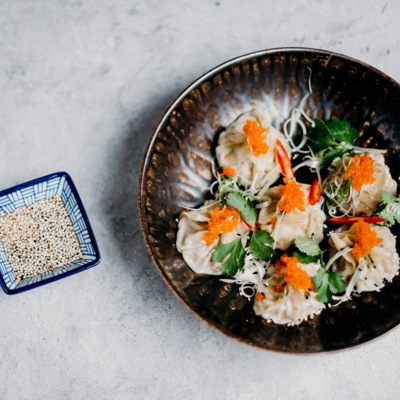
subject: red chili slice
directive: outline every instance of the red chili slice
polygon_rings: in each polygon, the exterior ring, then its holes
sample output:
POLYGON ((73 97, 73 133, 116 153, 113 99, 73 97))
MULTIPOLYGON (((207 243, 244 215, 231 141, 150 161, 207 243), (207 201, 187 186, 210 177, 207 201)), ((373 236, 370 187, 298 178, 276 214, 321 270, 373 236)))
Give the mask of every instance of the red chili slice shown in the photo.
POLYGON ((280 140, 278 138, 276 141, 275 150, 276 156, 281 169, 281 172, 289 179, 294 178, 294 172, 292 168, 292 164, 290 159, 287 153, 280 140))
POLYGON ((383 218, 377 216, 373 217, 363 217, 365 216, 352 217, 344 216, 346 217, 332 218, 328 218, 327 221, 335 224, 342 225, 350 225, 356 223, 361 220, 367 223, 372 223, 376 224, 377 223, 385 222, 387 221, 383 218))
POLYGON ((321 187, 320 187, 318 179, 315 179, 312 183, 310 188, 309 197, 309 204, 311 205, 315 205, 318 201, 320 198, 322 194, 321 187))

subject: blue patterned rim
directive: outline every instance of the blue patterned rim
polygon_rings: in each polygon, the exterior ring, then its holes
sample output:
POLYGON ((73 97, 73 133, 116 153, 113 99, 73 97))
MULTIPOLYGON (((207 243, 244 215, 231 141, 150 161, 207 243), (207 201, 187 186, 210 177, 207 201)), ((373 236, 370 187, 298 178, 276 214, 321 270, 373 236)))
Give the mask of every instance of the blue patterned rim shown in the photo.
POLYGON ((99 249, 91 226, 86 212, 79 195, 70 175, 65 172, 58 172, 13 187, 0 192, 0 217, 12 212, 19 208, 32 204, 40 200, 48 199, 57 194, 60 196, 63 203, 72 222, 84 259, 60 267, 54 270, 46 272, 36 276, 18 281, 15 276, 4 250, 3 245, 0 240, 0 284, 6 294, 15 294, 35 288, 77 273, 95 266, 100 262, 101 258, 99 249))

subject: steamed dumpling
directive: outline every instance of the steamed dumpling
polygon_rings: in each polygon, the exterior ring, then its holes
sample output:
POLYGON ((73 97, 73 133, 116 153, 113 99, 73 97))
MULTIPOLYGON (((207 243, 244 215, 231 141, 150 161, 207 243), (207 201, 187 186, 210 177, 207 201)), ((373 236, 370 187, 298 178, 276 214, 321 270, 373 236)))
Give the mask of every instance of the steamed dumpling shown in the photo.
MULTIPOLYGON (((371 249, 369 256, 374 264, 370 267, 363 259, 357 262, 352 252, 346 253, 334 263, 333 270, 342 274, 347 286, 353 278, 354 274, 358 271, 354 284, 354 291, 358 293, 366 291, 374 291, 382 288, 385 284, 384 280, 391 281, 398 271, 399 265, 399 258, 396 249, 396 240, 389 228, 381 226, 372 226, 371 224, 370 228, 377 233, 378 238, 382 239, 381 243, 371 249)), ((329 245, 331 246, 330 255, 331 257, 338 251, 346 247, 353 247, 357 237, 358 225, 354 223, 349 230, 341 228, 335 231, 330 233, 329 245)))
MULTIPOLYGON (((285 283, 284 278, 284 273, 279 273, 275 272, 272 277, 266 280, 260 286, 258 291, 266 297, 261 301, 255 300, 253 308, 256 315, 259 315, 266 319, 269 319, 278 324, 283 324, 292 323, 297 325, 310 315, 317 313, 322 309, 323 304, 317 300, 317 293, 312 290, 304 290, 297 288, 291 283, 285 283), (281 291, 276 288, 281 286, 281 291), (283 283, 285 288, 282 288, 283 283)), ((306 264, 297 263, 297 266, 305 271, 311 277, 317 274, 319 265, 314 263, 306 264)))
POLYGON ((284 145, 285 139, 283 134, 271 126, 271 117, 268 111, 264 109, 259 111, 255 110, 245 113, 240 116, 230 125, 220 135, 216 149, 216 157, 220 167, 227 167, 235 169, 236 173, 241 179, 241 183, 248 188, 253 183, 254 188, 259 188, 263 179, 268 172, 272 172, 267 180, 271 183, 275 182, 280 176, 280 170, 277 164, 274 150, 276 141, 279 138, 284 145), (266 129, 265 140, 268 147, 267 153, 256 156, 258 152, 254 152, 252 147, 248 147, 249 143, 248 138, 244 132, 243 128, 248 120, 257 122, 258 125, 266 129))
MULTIPOLYGON (((239 217, 237 223, 231 232, 222 233, 209 244, 204 240, 206 234, 208 233, 207 226, 211 218, 213 210, 217 207, 222 208, 217 201, 206 201, 204 205, 209 207, 197 210, 189 211, 185 211, 181 213, 179 219, 176 245, 177 249, 182 255, 185 261, 194 272, 201 274, 220 275, 221 263, 216 262, 211 259, 213 250, 217 245, 231 242, 235 240, 248 229, 239 217)), ((244 236, 243 241, 247 240, 244 236)))
POLYGON ((319 243, 323 238, 323 225, 326 218, 325 214, 321 209, 323 202, 323 197, 313 206, 308 203, 308 198, 310 185, 305 184, 301 184, 302 189, 305 197, 305 211, 296 210, 286 213, 281 217, 282 213, 278 208, 278 204, 282 197, 280 191, 279 187, 274 187, 267 190, 266 195, 271 199, 271 203, 267 206, 261 209, 257 223, 259 224, 260 228, 269 232, 274 239, 276 244, 277 249, 286 250, 289 246, 293 245, 297 237, 302 236, 310 237, 314 234, 319 243))
MULTIPOLYGON (((354 215, 364 215, 368 216, 372 215, 378 204, 382 199, 382 191, 386 191, 395 196, 397 188, 397 183, 391 176, 389 169, 385 164, 384 158, 382 154, 377 154, 373 153, 369 154, 358 155, 353 157, 347 156, 343 158, 343 163, 340 161, 337 163, 335 171, 330 174, 323 184, 325 194, 329 186, 335 182, 340 183, 345 182, 342 177, 345 173, 343 164, 347 166, 355 164, 355 157, 359 160, 364 157, 368 157, 372 158, 373 162, 372 166, 374 171, 372 176, 375 180, 371 183, 364 184, 357 190, 353 181, 351 190, 346 198, 341 203, 341 212, 345 212, 351 208, 354 215)), ((368 172, 362 167, 361 173, 367 176, 368 172)))

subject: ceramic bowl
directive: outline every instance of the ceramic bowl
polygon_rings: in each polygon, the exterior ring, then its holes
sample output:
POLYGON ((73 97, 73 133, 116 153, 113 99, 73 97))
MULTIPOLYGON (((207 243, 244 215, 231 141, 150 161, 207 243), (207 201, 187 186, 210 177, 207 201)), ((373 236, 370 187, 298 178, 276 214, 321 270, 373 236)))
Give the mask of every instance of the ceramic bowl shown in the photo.
POLYGON ((58 194, 62 201, 70 218, 84 258, 67 265, 62 265, 58 268, 29 278, 20 280, 16 278, 9 262, 1 240, 0 241, 0 284, 6 294, 15 294, 41 286, 55 281, 85 270, 96 265, 100 262, 100 254, 98 246, 86 212, 72 179, 66 172, 58 172, 16 186, 0 192, 0 217, 9 214, 22 207, 30 205, 38 201, 48 199, 58 194))
MULTIPOLYGON (((183 206, 195 207, 201 205, 206 198, 212 176, 210 167, 219 133, 239 115, 254 108, 268 107, 273 119, 273 126, 281 129, 292 108, 298 106, 301 99, 309 92, 308 83, 311 70, 311 83, 313 94, 308 98, 305 109, 310 117, 328 120, 334 117, 348 120, 361 133, 356 145, 387 149, 386 161, 396 181, 400 174, 399 152, 400 146, 400 86, 394 80, 369 65, 346 56, 327 51, 299 48, 283 48, 256 52, 228 61, 205 74, 188 87, 172 104, 161 119, 151 137, 142 164, 139 188, 139 205, 142 229, 148 249, 157 268, 171 289, 185 305, 211 326, 233 338, 264 349, 292 353, 313 353, 340 350, 364 343, 378 337, 400 323, 400 280, 398 276, 380 292, 365 293, 337 307, 325 309, 319 316, 293 327, 269 323, 253 313, 251 302, 239 295, 237 286, 221 282, 218 276, 197 275, 188 267, 175 247, 177 220, 183 206)), ((397 227, 392 232, 400 238, 397 227)))

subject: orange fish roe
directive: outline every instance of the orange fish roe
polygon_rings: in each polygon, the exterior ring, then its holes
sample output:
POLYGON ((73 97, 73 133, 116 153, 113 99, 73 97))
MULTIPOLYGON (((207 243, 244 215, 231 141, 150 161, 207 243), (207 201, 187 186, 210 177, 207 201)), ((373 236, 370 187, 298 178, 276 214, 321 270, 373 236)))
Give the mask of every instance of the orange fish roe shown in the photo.
POLYGON ((251 120, 246 120, 246 124, 243 126, 242 131, 246 134, 247 138, 247 144, 246 148, 251 148, 254 156, 259 157, 260 155, 264 155, 268 153, 269 148, 266 141, 266 137, 265 133, 269 130, 262 127, 255 121, 251 120))
POLYGON ((265 299, 265 295, 262 293, 256 293, 255 296, 255 300, 260 301, 264 300, 265 299))
POLYGON ((358 226, 358 231, 356 241, 353 248, 352 252, 356 260, 358 261, 368 255, 372 248, 380 244, 383 240, 377 236, 377 234, 370 226, 367 222, 361 220, 357 222, 358 226))
POLYGON ((210 220, 207 225, 208 232, 203 236, 203 240, 209 245, 212 245, 215 239, 217 239, 220 233, 225 233, 233 231, 237 224, 239 220, 239 212, 233 207, 228 206, 222 209, 217 207, 213 209, 210 220))
POLYGON ((270 224, 274 226, 276 224, 277 220, 277 216, 273 216, 270 220, 270 224))
POLYGON ((229 167, 225 167, 222 169, 222 173, 221 171, 220 176, 232 177, 233 176, 236 174, 236 170, 233 168, 229 167))
POLYGON ((287 264, 285 272, 285 276, 284 278, 285 282, 290 283, 296 288, 300 289, 304 291, 311 290, 316 291, 311 277, 307 274, 308 273, 296 265, 301 262, 295 257, 288 257, 286 262, 287 264))
POLYGON ((284 178, 285 185, 279 185, 279 189, 282 197, 280 201, 278 206, 279 210, 289 212, 293 211, 296 209, 303 212, 305 211, 305 196, 301 184, 297 183, 294 179, 290 179, 284 178))
POLYGON ((355 165, 349 165, 346 172, 344 173, 343 178, 347 181, 351 176, 352 180, 352 186, 355 190, 360 191, 362 186, 368 184, 374 183, 376 179, 373 175, 375 171, 373 167, 374 161, 370 156, 366 155, 358 156, 360 155, 355 155, 353 159, 355 165))
POLYGON ((275 286, 271 286, 272 290, 279 293, 279 292, 283 292, 285 288, 285 286, 283 285, 273 285, 275 286))

